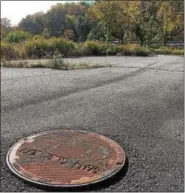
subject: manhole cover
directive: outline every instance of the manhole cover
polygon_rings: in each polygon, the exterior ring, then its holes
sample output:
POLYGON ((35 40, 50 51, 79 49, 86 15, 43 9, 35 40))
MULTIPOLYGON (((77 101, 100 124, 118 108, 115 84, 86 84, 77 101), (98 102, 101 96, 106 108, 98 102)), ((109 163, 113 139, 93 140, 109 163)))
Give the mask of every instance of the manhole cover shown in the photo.
POLYGON ((114 141, 106 137, 99 134, 84 131, 64 130, 58 130, 60 131, 45 132, 30 136, 21 140, 10 149, 7 155, 7 163, 12 172, 23 179, 36 184, 55 187, 70 187, 87 185, 102 181, 116 174, 123 166, 125 162, 125 154, 122 148, 114 141))

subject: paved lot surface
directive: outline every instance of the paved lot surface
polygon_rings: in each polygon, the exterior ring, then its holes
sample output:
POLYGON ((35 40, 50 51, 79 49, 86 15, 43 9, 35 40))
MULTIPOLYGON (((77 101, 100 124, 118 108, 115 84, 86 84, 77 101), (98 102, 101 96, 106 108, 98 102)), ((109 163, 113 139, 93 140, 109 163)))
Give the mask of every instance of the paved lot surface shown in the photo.
MULTIPOLYGON (((5 163, 5 156, 10 147, 18 140, 29 135, 44 131, 69 128, 72 129, 81 129, 102 134, 116 141, 125 149, 128 160, 128 163, 123 172, 115 178, 103 184, 80 190, 81 191, 122 191, 145 192, 152 191, 161 192, 159 191, 173 192, 184 191, 184 165, 183 161, 184 155, 183 146, 184 100, 183 77, 183 57, 177 56, 156 56, 154 57, 95 57, 72 59, 68 59, 76 62, 83 61, 112 64, 114 67, 96 69, 65 71, 61 71, 49 69, 13 69, 1 68, 1 75, 1 163, 1 187, 3 192, 14 191, 22 192, 43 191, 42 187, 36 187, 14 177, 8 169, 5 163)), ((54 191, 47 189, 46 191, 54 191)))

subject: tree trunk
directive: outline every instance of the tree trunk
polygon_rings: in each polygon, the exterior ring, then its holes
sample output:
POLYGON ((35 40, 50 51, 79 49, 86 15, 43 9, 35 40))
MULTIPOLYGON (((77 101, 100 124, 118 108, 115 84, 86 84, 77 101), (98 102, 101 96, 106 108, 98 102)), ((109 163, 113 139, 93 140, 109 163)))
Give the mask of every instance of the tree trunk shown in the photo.
POLYGON ((106 43, 108 43, 110 39, 110 31, 108 27, 107 32, 106 43))
POLYGON ((144 44, 144 39, 143 35, 140 35, 140 45, 143 46, 144 44))
POLYGON ((165 47, 167 43, 167 35, 165 33, 163 40, 163 46, 165 47))

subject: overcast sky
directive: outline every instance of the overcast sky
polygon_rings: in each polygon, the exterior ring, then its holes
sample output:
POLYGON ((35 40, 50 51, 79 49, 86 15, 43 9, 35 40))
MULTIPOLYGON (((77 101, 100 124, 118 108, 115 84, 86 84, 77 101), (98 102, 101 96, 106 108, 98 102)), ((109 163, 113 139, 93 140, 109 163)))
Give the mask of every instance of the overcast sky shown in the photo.
POLYGON ((9 18, 11 20, 11 24, 13 25, 17 25, 23 17, 24 17, 29 14, 32 14, 36 12, 41 11, 45 12, 53 5, 59 2, 64 3, 67 1, 1 1, 1 16, 2 18, 5 17, 9 18))

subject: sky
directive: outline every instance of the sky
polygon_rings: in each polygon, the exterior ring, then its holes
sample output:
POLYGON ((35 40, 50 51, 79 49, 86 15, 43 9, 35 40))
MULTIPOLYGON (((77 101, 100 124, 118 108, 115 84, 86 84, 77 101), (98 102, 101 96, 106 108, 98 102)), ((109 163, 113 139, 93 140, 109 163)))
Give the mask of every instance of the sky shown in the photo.
POLYGON ((33 13, 41 11, 45 12, 53 5, 54 5, 59 2, 64 3, 67 1, 1 1, 1 18, 6 17, 9 19, 10 19, 12 25, 17 25, 20 21, 23 18, 27 15, 29 14, 33 14, 33 13))

